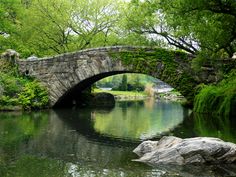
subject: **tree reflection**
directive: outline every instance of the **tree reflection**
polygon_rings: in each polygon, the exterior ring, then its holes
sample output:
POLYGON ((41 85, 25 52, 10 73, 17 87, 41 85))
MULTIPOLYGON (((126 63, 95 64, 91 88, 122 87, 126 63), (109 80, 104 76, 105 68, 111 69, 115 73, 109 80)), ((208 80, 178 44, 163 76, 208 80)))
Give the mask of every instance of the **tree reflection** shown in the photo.
POLYGON ((13 113, 0 113, 0 168, 0 176, 5 176, 9 171, 9 167, 10 169, 16 164, 11 164, 16 160, 14 159, 18 159, 22 152, 22 148, 27 144, 33 139, 40 134, 42 129, 47 125, 48 119, 48 114, 45 112, 27 113, 23 113, 15 112, 13 113))
POLYGON ((183 109, 180 104, 169 102, 155 102, 155 100, 147 100, 143 101, 128 101, 117 102, 116 106, 112 112, 105 114, 96 111, 92 114, 92 118, 94 125, 95 131, 105 136, 115 137, 122 139, 141 140, 155 137, 165 132, 168 132, 183 121, 184 117, 183 116, 183 109))

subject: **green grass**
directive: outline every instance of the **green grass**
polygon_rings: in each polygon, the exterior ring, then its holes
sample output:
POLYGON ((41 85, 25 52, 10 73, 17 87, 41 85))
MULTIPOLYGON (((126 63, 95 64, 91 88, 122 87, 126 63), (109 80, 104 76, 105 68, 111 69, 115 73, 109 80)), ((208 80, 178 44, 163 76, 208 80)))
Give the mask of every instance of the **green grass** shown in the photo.
POLYGON ((148 95, 144 92, 127 91, 106 91, 99 89, 95 89, 94 88, 93 93, 99 93, 104 92, 109 93, 115 96, 125 96, 136 97, 134 96, 139 97, 143 97, 148 95))

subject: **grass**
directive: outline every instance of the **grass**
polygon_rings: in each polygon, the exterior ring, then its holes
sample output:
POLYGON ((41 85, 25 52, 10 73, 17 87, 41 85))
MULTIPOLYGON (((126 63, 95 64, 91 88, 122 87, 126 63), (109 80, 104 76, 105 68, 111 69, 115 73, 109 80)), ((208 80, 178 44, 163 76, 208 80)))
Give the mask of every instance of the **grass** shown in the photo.
POLYGON ((99 89, 95 89, 94 88, 93 93, 99 93, 104 92, 109 93, 115 96, 120 96, 135 97, 145 97, 148 95, 144 92, 130 91, 107 91, 99 89))

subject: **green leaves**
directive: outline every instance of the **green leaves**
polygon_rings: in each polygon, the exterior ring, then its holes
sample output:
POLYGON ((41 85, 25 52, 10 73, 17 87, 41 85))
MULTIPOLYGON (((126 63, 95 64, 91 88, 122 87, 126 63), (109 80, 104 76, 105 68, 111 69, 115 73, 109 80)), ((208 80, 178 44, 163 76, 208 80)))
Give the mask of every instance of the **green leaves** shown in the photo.
POLYGON ((16 67, 11 65, 7 62, 3 60, 0 60, 0 108, 9 110, 8 109, 12 110, 16 109, 20 109, 20 107, 23 107, 23 109, 39 109, 46 108, 48 105, 48 94, 46 89, 38 82, 34 80, 29 78, 25 78, 21 76, 18 76, 15 71, 16 67), (14 106, 18 106, 15 109, 14 106))
POLYGON ((196 95, 194 103, 194 110, 195 112, 206 113, 213 113, 219 115, 223 115, 228 118, 230 114, 233 114, 235 103, 236 97, 235 92, 236 94, 236 71, 234 70, 233 69, 227 79, 227 77, 218 84, 214 86, 205 86, 201 88, 200 92, 196 95))
POLYGON ((27 83, 24 87, 22 92, 19 93, 19 103, 22 105, 24 109, 40 109, 44 108, 48 105, 48 101, 49 101, 47 92, 44 87, 41 86, 39 82, 36 81, 32 81, 32 82, 27 83))
POLYGON ((236 1, 232 0, 225 1, 223 0, 216 1, 212 0, 209 1, 205 0, 194 1, 190 0, 155 0, 143 1, 137 0, 130 3, 126 13, 127 19, 126 24, 126 29, 146 37, 148 39, 156 42, 156 45, 172 47, 181 49, 196 55, 200 54, 205 60, 209 60, 219 58, 231 57, 236 50, 236 34, 235 30, 236 26, 236 1))
POLYGON ((7 106, 22 106, 24 110, 25 109, 29 110, 30 109, 39 109, 46 108, 48 105, 48 95, 46 90, 39 82, 26 79, 22 78, 16 78, 13 76, 6 74, 1 73, 0 81, 0 85, 4 86, 3 87, 3 92, 1 96, 0 94, 0 105, 4 107, 7 106))
POLYGON ((200 49, 205 51, 207 50, 212 53, 218 52, 219 50, 224 49, 226 53, 230 56, 232 55, 232 51, 235 50, 235 44, 236 34, 235 36, 236 18, 235 12, 236 10, 236 4, 234 0, 224 1, 223 0, 217 1, 212 0, 208 1, 204 0, 195 1, 187 0, 175 0, 174 2, 169 0, 163 0, 161 7, 169 25, 177 30, 178 35, 182 36, 184 35, 190 37, 192 36, 197 42, 200 49))

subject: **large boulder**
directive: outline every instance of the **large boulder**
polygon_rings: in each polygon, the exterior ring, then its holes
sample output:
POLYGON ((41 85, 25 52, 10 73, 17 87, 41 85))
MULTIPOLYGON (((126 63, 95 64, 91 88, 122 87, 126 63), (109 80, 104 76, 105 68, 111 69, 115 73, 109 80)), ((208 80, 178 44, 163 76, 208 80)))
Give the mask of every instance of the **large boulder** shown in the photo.
POLYGON ((133 152, 137 154, 140 158, 133 161, 143 162, 152 165, 171 164, 180 165, 200 163, 209 163, 213 164, 226 163, 232 163, 236 161, 236 144, 231 143, 229 142, 225 142, 220 139, 216 138, 205 137, 201 137, 182 139, 177 137, 171 136, 167 136, 158 141, 145 141, 140 144, 137 148, 135 148, 133 152))

